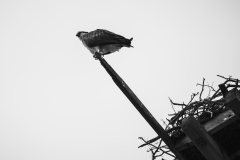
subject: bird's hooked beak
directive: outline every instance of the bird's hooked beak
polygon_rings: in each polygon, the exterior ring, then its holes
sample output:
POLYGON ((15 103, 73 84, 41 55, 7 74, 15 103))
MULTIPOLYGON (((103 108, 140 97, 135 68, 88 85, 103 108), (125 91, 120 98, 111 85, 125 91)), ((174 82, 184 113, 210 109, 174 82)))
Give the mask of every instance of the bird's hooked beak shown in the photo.
POLYGON ((75 35, 78 37, 80 37, 81 33, 82 32, 79 32, 75 35))
POLYGON ((87 33, 89 33, 84 31, 80 31, 75 35, 80 38, 81 36, 87 33))

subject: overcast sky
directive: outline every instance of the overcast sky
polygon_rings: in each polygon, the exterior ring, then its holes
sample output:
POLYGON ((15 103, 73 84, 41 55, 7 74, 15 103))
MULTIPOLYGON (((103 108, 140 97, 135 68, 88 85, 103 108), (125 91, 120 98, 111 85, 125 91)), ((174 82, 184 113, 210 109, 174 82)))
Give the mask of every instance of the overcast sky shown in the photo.
POLYGON ((168 97, 177 102, 188 102, 192 93, 200 91, 201 87, 195 85, 204 79, 216 88, 223 80, 215 75, 230 76, 240 79, 240 0, 203 0, 199 1, 191 0, 173 1, 153 0, 123 0, 119 1, 109 0, 43 0, 39 1, 29 0, 0 0, 0 138, 0 160, 94 160, 98 159, 111 160, 151 160, 151 154, 146 152, 147 148, 138 149, 137 147, 143 143, 137 138, 141 136, 147 139, 154 138, 156 134, 114 83, 101 65, 82 44, 79 39, 75 36, 78 31, 91 31, 97 29, 105 29, 129 38, 133 37, 132 44, 135 48, 124 48, 120 51, 104 57, 125 81, 154 116, 159 121, 166 118, 168 114, 173 113, 168 97))

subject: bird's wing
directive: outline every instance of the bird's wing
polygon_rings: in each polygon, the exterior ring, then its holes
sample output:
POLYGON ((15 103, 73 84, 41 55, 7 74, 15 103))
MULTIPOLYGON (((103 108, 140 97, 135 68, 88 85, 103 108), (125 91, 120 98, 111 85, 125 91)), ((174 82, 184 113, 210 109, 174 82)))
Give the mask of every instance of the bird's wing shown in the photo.
POLYGON ((126 37, 121 36, 109 31, 101 29, 97 29, 97 30, 90 32, 82 36, 83 40, 88 47, 101 46, 109 44, 116 44, 125 45, 130 47, 131 45, 131 38, 130 40, 125 38, 126 37))

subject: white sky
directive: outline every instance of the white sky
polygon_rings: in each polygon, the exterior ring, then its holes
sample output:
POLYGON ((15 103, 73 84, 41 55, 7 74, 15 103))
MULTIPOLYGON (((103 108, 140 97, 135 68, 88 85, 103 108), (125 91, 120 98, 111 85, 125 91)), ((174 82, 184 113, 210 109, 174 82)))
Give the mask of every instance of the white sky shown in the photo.
POLYGON ((97 29, 106 29, 129 38, 133 37, 132 44, 134 48, 124 48, 119 52, 104 57, 125 81, 155 117, 159 121, 166 118, 168 113, 173 113, 168 97, 172 98, 176 102, 188 102, 192 93, 202 89, 195 84, 202 82, 203 76, 210 84, 214 81, 214 88, 224 80, 217 77, 217 73, 226 77, 230 75, 236 78, 240 78, 239 66, 240 52, 240 1, 234 0, 197 1, 193 0, 176 1, 148 0, 123 0, 119 1, 109 0, 70 0, 66 1, 54 0, 29 1, 25 0, 0 0, 0 7, 0 111, 0 160, 94 160, 98 159, 111 160, 150 160, 151 154, 146 152, 147 148, 140 149, 136 148, 143 143, 137 138, 141 136, 148 139, 153 138, 156 134, 114 83, 101 65, 82 44, 75 35, 79 31, 91 31, 97 29))

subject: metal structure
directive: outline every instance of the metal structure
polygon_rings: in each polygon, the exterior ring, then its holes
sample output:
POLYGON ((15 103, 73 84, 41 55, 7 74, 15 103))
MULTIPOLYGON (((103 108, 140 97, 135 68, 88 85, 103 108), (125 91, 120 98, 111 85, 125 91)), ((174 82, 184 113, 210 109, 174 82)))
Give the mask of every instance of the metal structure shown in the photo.
POLYGON ((100 61, 101 65, 105 68, 107 72, 112 78, 115 83, 119 88, 125 95, 129 100, 135 107, 148 123, 158 135, 165 143, 173 153, 174 153, 178 160, 185 160, 181 157, 183 156, 176 150, 172 141, 167 133, 157 121, 144 105, 138 98, 134 93, 123 80, 114 70, 107 62, 103 57, 98 54, 96 54, 96 58, 100 61))

